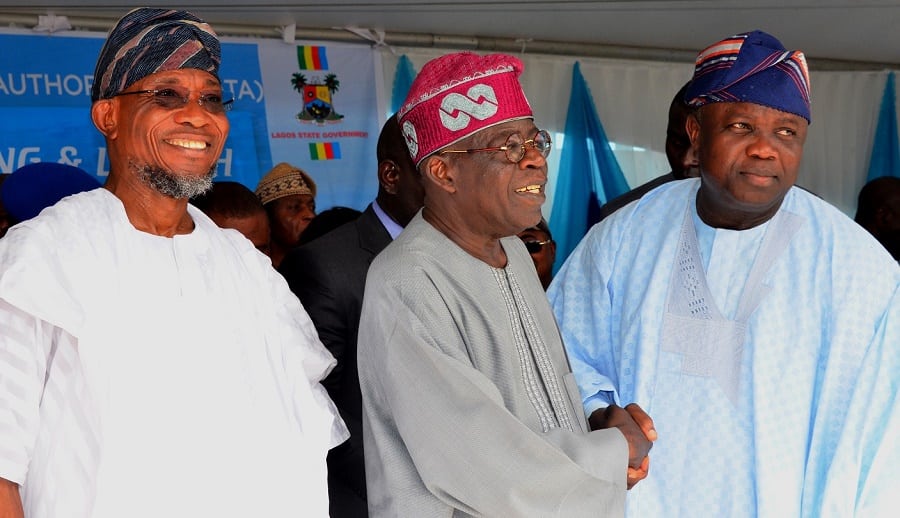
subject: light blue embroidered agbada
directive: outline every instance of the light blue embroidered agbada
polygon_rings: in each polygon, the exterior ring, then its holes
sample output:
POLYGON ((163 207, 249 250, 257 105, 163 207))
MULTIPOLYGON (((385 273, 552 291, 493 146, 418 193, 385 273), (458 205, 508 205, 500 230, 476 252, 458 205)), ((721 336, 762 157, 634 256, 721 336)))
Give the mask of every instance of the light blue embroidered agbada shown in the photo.
POLYGON ((888 516, 900 509, 900 411, 897 397, 900 373, 900 268, 870 235, 827 203, 796 187, 788 193, 776 217, 754 229, 737 231, 709 228, 697 216, 694 203, 699 179, 667 183, 593 228, 564 265, 548 291, 588 413, 609 403, 639 403, 653 418, 660 437, 652 449, 650 475, 628 494, 626 512, 633 517, 759 516, 798 517, 888 516))

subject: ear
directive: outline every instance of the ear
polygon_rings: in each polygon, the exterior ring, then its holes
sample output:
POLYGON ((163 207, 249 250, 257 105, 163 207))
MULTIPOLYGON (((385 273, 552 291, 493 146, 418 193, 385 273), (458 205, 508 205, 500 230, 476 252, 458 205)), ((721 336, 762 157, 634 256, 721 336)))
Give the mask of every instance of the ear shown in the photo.
POLYGON ((449 165, 445 159, 435 155, 428 157, 421 168, 421 172, 425 179, 426 186, 429 184, 436 186, 448 193, 455 193, 457 189, 455 183, 455 170, 449 165))
POLYGON ((387 158, 378 164, 378 176, 379 182, 385 192, 392 195, 396 195, 398 191, 399 173, 399 169, 394 161, 387 158))
POLYGON ((688 164, 695 166, 699 166, 699 156, 700 132, 701 124, 695 112, 689 114, 685 121, 685 128, 691 144, 690 148, 685 153, 684 162, 686 168, 688 164))
POLYGON ((96 128, 108 139, 113 139, 117 136, 118 104, 110 99, 105 99, 94 102, 91 108, 91 118, 96 128))
POLYGON ((695 112, 688 115, 685 121, 685 128, 689 138, 692 146, 692 150, 696 148, 698 144, 699 139, 700 127, 700 123, 695 112))

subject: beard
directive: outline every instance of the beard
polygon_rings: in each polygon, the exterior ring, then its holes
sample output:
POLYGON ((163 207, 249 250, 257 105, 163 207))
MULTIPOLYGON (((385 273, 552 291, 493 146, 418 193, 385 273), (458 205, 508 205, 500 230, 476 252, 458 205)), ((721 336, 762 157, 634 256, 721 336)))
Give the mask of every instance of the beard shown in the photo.
POLYGON ((213 177, 216 171, 215 165, 203 176, 182 175, 170 170, 164 169, 158 166, 131 164, 131 167, 137 174, 140 181, 163 195, 177 199, 189 199, 202 194, 210 190, 213 183, 213 177))

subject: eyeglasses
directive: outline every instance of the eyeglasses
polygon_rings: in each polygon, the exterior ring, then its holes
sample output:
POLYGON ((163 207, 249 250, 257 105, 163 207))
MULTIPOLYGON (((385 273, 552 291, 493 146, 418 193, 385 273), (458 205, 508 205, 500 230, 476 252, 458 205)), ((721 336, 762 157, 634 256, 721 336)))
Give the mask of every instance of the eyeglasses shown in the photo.
POLYGON ((527 250, 530 254, 535 254, 540 252, 543 248, 546 245, 553 242, 552 238, 542 241, 523 241, 524 244, 527 250))
POLYGON ((509 136, 504 146, 459 150, 443 150, 438 154, 453 153, 461 153, 494 152, 501 151, 505 152, 506 158, 512 163, 519 163, 524 157, 528 146, 534 147, 545 159, 549 155, 552 145, 552 141, 549 133, 544 130, 539 130, 532 139, 524 140, 520 134, 516 133, 509 136))
MULTIPOLYGON (((111 97, 130 95, 150 95, 156 104, 168 110, 174 110, 184 108, 190 101, 190 92, 185 92, 170 88, 161 89, 141 90, 129 92, 122 92, 115 94, 111 97)), ((201 94, 197 100, 198 104, 211 114, 220 114, 231 110, 233 106, 234 98, 224 101, 220 95, 212 94, 201 94)))

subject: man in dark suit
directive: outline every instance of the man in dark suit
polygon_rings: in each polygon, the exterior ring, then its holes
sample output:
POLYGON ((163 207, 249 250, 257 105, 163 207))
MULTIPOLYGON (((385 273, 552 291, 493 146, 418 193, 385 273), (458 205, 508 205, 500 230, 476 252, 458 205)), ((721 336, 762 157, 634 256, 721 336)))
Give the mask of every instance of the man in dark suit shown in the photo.
POLYGON ((609 201, 599 208, 599 220, 603 219, 627 204, 640 198, 652 189, 671 181, 699 176, 698 163, 695 155, 691 150, 691 145, 686 128, 686 120, 692 110, 685 102, 684 95, 689 83, 685 83, 679 90, 672 99, 669 110, 665 146, 665 152, 671 168, 671 172, 653 179, 609 201))
POLYGON ((339 362, 323 383, 352 434, 349 440, 331 451, 328 456, 330 512, 332 517, 367 516, 361 413, 361 396, 357 371, 357 334, 367 270, 374 257, 394 239, 422 206, 424 194, 417 172, 409 156, 404 139, 395 117, 391 117, 382 128, 377 145, 379 189, 376 198, 356 221, 345 224, 315 240, 291 251, 280 266, 280 270, 314 322, 321 340, 339 362))
POLYGON ((872 180, 865 184, 859 192, 857 210, 854 220, 871 234, 890 252, 894 259, 900 261, 900 178, 891 176, 883 176, 872 180))

